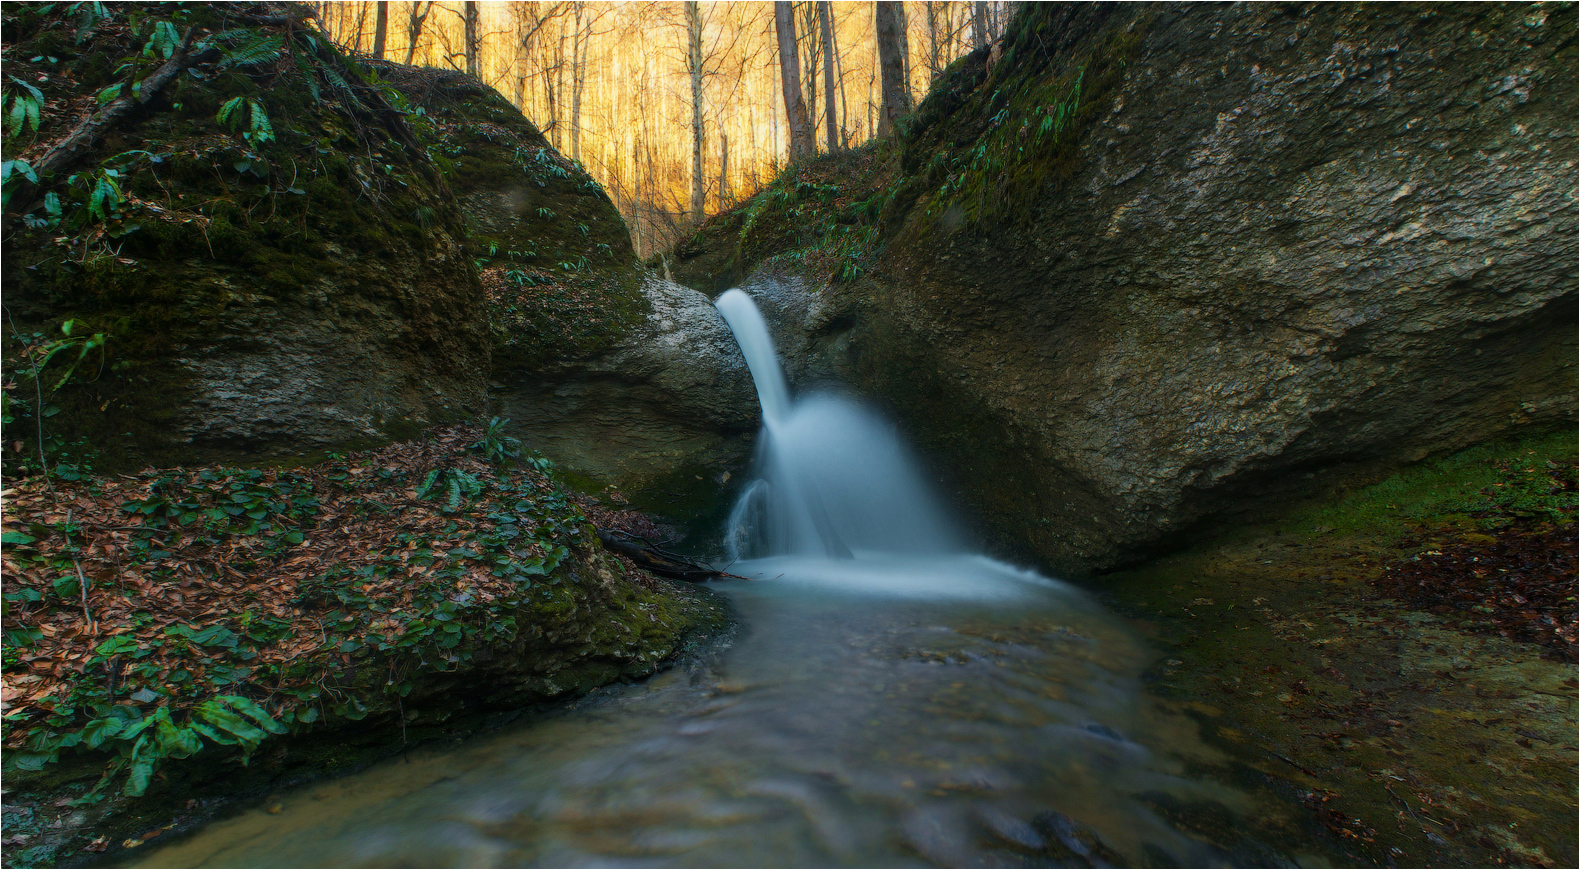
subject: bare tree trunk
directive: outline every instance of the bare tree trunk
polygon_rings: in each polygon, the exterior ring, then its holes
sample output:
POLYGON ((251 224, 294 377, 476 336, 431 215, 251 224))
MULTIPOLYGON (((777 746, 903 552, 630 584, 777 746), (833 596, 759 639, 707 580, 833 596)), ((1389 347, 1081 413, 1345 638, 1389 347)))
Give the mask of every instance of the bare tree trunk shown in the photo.
POLYGON ((875 28, 881 78, 881 106, 879 111, 877 135, 884 136, 891 132, 897 119, 910 110, 909 89, 905 77, 904 39, 901 3, 881 0, 875 4, 875 28))
MULTIPOLYGON (((831 26, 831 52, 833 56, 835 65, 835 80, 837 84, 840 102, 840 135, 842 147, 848 149, 850 145, 849 115, 848 95, 846 91, 843 66, 839 48, 837 32, 831 26)), ((832 19, 832 10, 829 17, 832 19)))
POLYGON ((796 37, 792 3, 787 0, 775 0, 775 20, 778 43, 782 86, 790 135, 790 162, 811 156, 816 152, 806 107, 801 94, 799 60, 796 49, 796 37))
POLYGON ((375 27, 373 53, 380 60, 384 59, 388 26, 388 0, 378 0, 376 7, 375 27))
POLYGON ((830 0, 818 0, 817 9, 822 41, 825 97, 826 137, 828 151, 832 152, 838 150, 838 126, 836 100, 836 84, 834 76, 834 49, 832 33, 832 14, 830 0))
POLYGON ((729 179, 729 135, 721 130, 720 136, 721 142, 719 184, 719 205, 722 212, 732 204, 733 196, 729 179))
POLYGON ((700 223, 704 215, 706 188, 703 164, 703 156, 705 148, 705 134, 702 85, 703 79, 703 26, 700 5, 696 0, 687 0, 684 5, 688 38, 688 68, 692 98, 692 175, 690 212, 692 220, 700 223))
POLYGON ((480 78, 479 55, 479 45, 480 39, 478 29, 479 10, 476 0, 467 0, 464 4, 464 27, 466 72, 475 78, 480 78))
POLYGON ((985 47, 989 42, 988 29, 988 4, 983 0, 975 0, 972 5, 973 48, 979 49, 985 47))
POLYGON ((408 43, 404 61, 407 64, 411 64, 427 17, 432 10, 433 2, 429 0, 429 2, 416 2, 411 5, 408 15, 408 43))
POLYGON ((354 48, 358 53, 362 52, 365 44, 364 39, 364 35, 366 23, 366 4, 358 2, 357 7, 354 27, 355 31, 355 37, 354 48))
POLYGON ((818 37, 816 2, 801 3, 805 15, 798 38, 798 54, 807 59, 803 69, 805 73, 804 92, 811 135, 815 151, 817 136, 817 125, 819 120, 818 105, 818 66, 821 52, 818 37))
POLYGON ((580 159, 581 106, 586 74, 586 45, 588 36, 584 31, 584 2, 577 0, 574 4, 574 23, 575 29, 572 46, 572 97, 569 121, 570 127, 571 157, 576 160, 580 159))
POLYGON ((911 93, 912 72, 909 45, 909 33, 908 18, 904 2, 897 0, 894 2, 896 19, 898 23, 898 42, 902 63, 903 75, 902 79, 907 110, 914 105, 911 93))
POLYGON ((934 0, 927 0, 924 5, 929 39, 929 66, 930 80, 935 81, 942 71, 940 35, 938 18, 942 11, 934 0))

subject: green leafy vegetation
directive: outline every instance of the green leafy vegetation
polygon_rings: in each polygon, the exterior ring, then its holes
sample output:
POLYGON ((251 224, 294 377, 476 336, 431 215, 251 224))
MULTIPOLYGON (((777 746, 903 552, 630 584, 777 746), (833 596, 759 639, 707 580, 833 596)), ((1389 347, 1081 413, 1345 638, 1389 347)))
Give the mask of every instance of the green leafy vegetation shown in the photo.
POLYGON ((4 92, 3 100, 0 104, 5 121, 5 132, 7 137, 18 136, 29 127, 36 133, 40 128, 40 112, 43 107, 45 99, 41 91, 33 85, 14 76, 6 76, 15 87, 4 92))
POLYGON ((26 482, 9 495, 5 532, 5 764, 14 772, 38 771, 70 752, 96 751, 110 756, 104 777, 85 799, 98 800, 112 784, 126 795, 141 795, 163 762, 224 748, 244 764, 269 734, 299 733, 326 721, 352 721, 394 710, 431 692, 441 676, 519 654, 524 638, 535 638, 539 653, 574 657, 587 638, 599 639, 601 656, 651 668, 651 652, 671 650, 681 626, 646 621, 656 601, 645 588, 620 579, 620 567, 602 553, 578 502, 546 474, 550 465, 539 457, 520 463, 521 447, 498 417, 485 426, 437 430, 426 439, 342 457, 297 471, 207 467, 110 478, 87 476, 49 488, 26 482), (589 599, 627 599, 643 624, 604 619, 586 626, 570 615, 586 612, 589 599))
MULTIPOLYGON (((397 286, 355 278, 368 264, 420 272, 432 249, 464 236, 459 213, 423 153, 423 117, 395 108, 405 97, 344 57, 309 27, 288 27, 248 9, 177 4, 33 4, 6 8, 8 73, 5 112, 32 131, 68 133, 82 122, 81 106, 94 111, 134 98, 145 101, 135 130, 109 127, 69 165, 53 172, 36 170, 46 145, 7 135, 7 158, 0 172, 8 218, 6 250, 9 313, 17 321, 3 350, 8 371, 27 372, 28 335, 52 333, 71 320, 81 334, 115 335, 94 379, 78 379, 50 399, 50 426, 39 427, 41 403, 25 377, 5 380, 11 420, 30 443, 43 427, 98 444, 105 469, 128 469, 175 459, 166 448, 172 408, 191 392, 186 378, 169 360, 179 349, 221 340, 226 311, 311 305, 320 283, 353 281, 372 304, 399 312, 416 304, 397 286), (174 62, 189 64, 156 94, 145 92, 150 75, 174 62)), ((50 453, 48 445, 29 443, 11 452, 50 453)))

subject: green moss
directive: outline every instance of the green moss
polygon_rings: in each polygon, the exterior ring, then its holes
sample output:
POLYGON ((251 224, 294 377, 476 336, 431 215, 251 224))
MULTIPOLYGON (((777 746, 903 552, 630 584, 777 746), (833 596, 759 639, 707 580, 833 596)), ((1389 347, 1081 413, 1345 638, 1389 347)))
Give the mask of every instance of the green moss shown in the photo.
POLYGON ((1366 533, 1373 530, 1426 523, 1446 524, 1475 530, 1506 524, 1511 511, 1538 519, 1575 508, 1575 492, 1551 492, 1550 469, 1565 469, 1572 481, 1577 463, 1577 436, 1570 430, 1528 434, 1515 440, 1492 442, 1411 467, 1380 482, 1353 493, 1336 504, 1308 508, 1287 520, 1288 527, 1303 530, 1322 528, 1342 534, 1366 533))
POLYGON ((1489 443, 1409 468, 1375 484, 1318 501, 1272 523, 1253 524, 1154 563, 1103 577, 1099 594, 1122 612, 1145 621, 1164 651, 1148 676, 1153 691, 1194 715, 1206 736, 1247 768, 1243 780, 1303 795, 1321 823, 1354 853, 1351 863, 1382 863, 1402 854, 1424 866, 1490 866, 1496 863, 1566 866, 1574 862, 1573 810, 1549 783, 1573 772, 1573 662, 1543 660, 1540 647, 1456 630, 1459 618, 1416 612, 1379 598, 1369 583, 1387 565, 1455 541, 1475 542, 1488 513, 1536 526, 1555 472, 1573 481, 1577 440, 1573 431, 1529 432, 1519 439, 1489 443))

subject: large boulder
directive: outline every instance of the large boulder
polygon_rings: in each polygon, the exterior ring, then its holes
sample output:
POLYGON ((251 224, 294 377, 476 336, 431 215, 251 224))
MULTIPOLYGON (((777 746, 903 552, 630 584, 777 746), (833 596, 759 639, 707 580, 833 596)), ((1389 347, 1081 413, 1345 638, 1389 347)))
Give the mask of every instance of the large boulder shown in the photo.
MULTIPOLYGON (((92 444, 110 466, 257 459, 359 446, 414 432, 429 422, 484 412, 489 354, 481 284, 465 252, 466 226, 423 142, 385 88, 293 17, 299 9, 176 9, 195 41, 184 68, 158 91, 149 65, 136 103, 30 190, 8 180, 4 270, 8 304, 21 338, 39 332, 45 342, 106 335, 102 362, 97 352, 65 382, 45 372, 46 440, 92 444)), ((118 64, 141 55, 178 66, 147 32, 123 25, 115 10, 85 12, 81 21, 42 5, 7 13, 8 72, 38 89, 44 99, 36 136, 8 137, 7 156, 48 166, 50 147, 82 122, 78 107, 101 103, 118 64)), ((62 375, 70 352, 54 359, 62 375)))
POLYGON ((822 337, 832 368, 895 409, 998 537, 1069 573, 1114 566, 1244 515, 1274 510, 1313 489, 1529 425, 1573 425, 1576 389, 1575 16, 1546 7, 1445 6, 1026 4, 1001 46, 963 59, 942 78, 898 142, 898 179, 886 193, 878 268, 859 281, 829 288, 851 299, 847 334, 822 337))
POLYGON ((924 179, 897 208, 870 340, 887 350, 864 355, 860 378, 892 398, 957 462, 986 516, 1059 567, 1109 566, 1225 513, 1265 510, 1309 488, 1312 473, 1345 465, 1410 460, 1485 438, 1517 424, 1573 420, 1576 388, 1575 17, 1550 9, 1506 6, 1378 7, 1189 4, 1177 6, 1029 6, 981 85, 953 107, 944 93, 906 143, 912 165, 942 157, 965 166, 955 192, 924 179), (975 168, 966 164, 977 141, 1032 141, 1019 131, 1075 104, 1063 141, 975 168))
POLYGON ((525 440, 576 473, 599 485, 613 485, 639 505, 671 518, 689 520, 706 514, 716 504, 718 491, 745 466, 761 416, 750 375, 729 327, 704 294, 650 276, 637 285, 648 313, 595 354, 561 358, 526 369, 495 368, 495 396, 501 410, 525 440))
POLYGON ((432 122, 439 164, 467 222, 471 252, 487 293, 486 318, 491 331, 490 404, 508 422, 511 433, 555 461, 586 490, 613 487, 635 503, 668 518, 688 523, 708 514, 720 489, 747 460, 759 412, 744 361, 724 321, 703 294, 658 279, 636 261, 626 225, 609 196, 581 165, 556 151, 532 123, 494 90, 461 73, 384 63, 376 66, 432 122))
MULTIPOLYGON (((77 442, 102 452, 101 467, 262 460, 373 446, 441 420, 499 412, 520 418, 513 429, 595 489, 611 484, 660 509, 686 480, 683 514, 695 514, 728 471, 744 462, 757 413, 743 362, 707 298, 678 287, 660 287, 636 261, 626 226, 605 190, 496 91, 461 73, 344 57, 293 17, 300 9, 248 9, 222 28, 221 9, 176 10, 199 40, 188 70, 130 112, 10 208, 4 260, 8 308, 34 348, 102 333, 108 340, 71 378, 59 378, 76 357, 68 347, 39 381, 45 390, 46 446, 77 442), (94 185, 103 181, 121 192, 107 204, 94 185)), ((44 89, 40 134, 7 153, 36 162, 80 119, 63 108, 96 95, 118 60, 158 48, 122 26, 74 31, 66 17, 42 7, 7 18, 8 50, 20 58, 16 72, 44 89)), ((17 433, 32 432, 36 391, 28 382, 7 394, 17 433)))

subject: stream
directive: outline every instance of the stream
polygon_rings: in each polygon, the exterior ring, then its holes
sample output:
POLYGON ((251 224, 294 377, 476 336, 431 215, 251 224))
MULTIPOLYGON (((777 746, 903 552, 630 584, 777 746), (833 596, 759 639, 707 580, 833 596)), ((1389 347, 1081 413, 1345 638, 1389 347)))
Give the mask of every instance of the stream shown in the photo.
POLYGON ((449 748, 417 750, 352 776, 277 794, 261 806, 143 855, 140 866, 547 867, 598 866, 1327 866, 1333 859, 1314 843, 1291 845, 1297 808, 1222 776, 1232 760, 1201 740, 1195 719, 1145 691, 1142 674, 1158 656, 1137 631, 1075 587, 965 550, 946 511, 918 474, 891 426, 853 402, 827 394, 791 401, 760 318, 746 295, 733 290, 717 303, 741 341, 762 398, 764 421, 755 481, 744 489, 725 536, 738 579, 713 586, 732 601, 741 626, 728 648, 642 684, 606 690, 553 715, 449 748))

